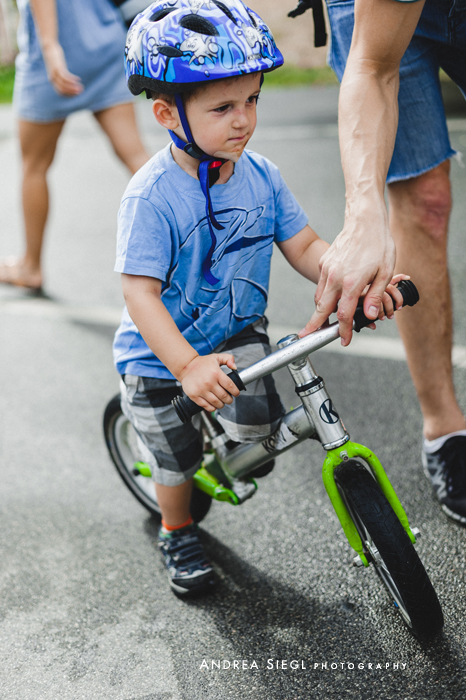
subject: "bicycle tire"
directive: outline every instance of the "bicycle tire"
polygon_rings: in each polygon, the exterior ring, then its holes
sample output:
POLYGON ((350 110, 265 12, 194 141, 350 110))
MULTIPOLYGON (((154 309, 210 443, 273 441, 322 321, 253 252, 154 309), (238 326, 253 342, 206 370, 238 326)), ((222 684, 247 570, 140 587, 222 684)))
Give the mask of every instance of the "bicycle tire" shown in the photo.
MULTIPOLYGON (((120 404, 120 395, 115 395, 107 405, 104 413, 103 426, 105 441, 111 458, 120 476, 127 487, 136 498, 152 515, 160 523, 162 516, 156 497, 154 484, 151 478, 141 475, 134 465, 137 461, 143 461, 138 453, 137 436, 132 425, 122 412, 120 404)), ((211 506, 212 498, 207 494, 194 487, 191 498, 190 511, 195 522, 200 522, 207 514, 211 506)))
POLYGON ((407 534, 373 476, 366 467, 356 460, 348 460, 335 468, 335 481, 363 542, 364 550, 372 561, 376 572, 388 592, 407 627, 418 639, 426 641, 433 639, 441 632, 444 622, 442 610, 433 586, 415 549, 407 534))

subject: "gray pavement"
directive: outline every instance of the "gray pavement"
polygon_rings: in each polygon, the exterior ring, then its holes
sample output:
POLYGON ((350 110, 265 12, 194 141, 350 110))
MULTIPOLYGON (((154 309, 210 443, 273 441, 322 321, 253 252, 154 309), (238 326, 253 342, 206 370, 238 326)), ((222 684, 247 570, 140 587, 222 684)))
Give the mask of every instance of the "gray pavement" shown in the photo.
MULTIPOLYGON (((419 463, 421 419, 406 365, 400 360, 332 352, 318 353, 314 360, 354 440, 369 445, 382 460, 413 524, 422 529, 419 552, 441 599, 446 619, 445 636, 431 646, 420 645, 406 632, 373 573, 350 568, 351 553, 329 504, 320 477, 322 451, 317 444, 302 445, 281 458, 274 472, 261 482, 258 494, 239 509, 215 502, 203 525, 206 546, 222 580, 218 591, 208 599, 186 602, 171 595, 156 547, 157 526, 121 483, 107 456, 101 432, 102 409, 119 387, 111 356, 111 341, 123 302, 118 277, 113 271, 116 211, 128 178, 88 115, 81 114, 69 120, 51 176, 53 204, 46 250, 47 300, 36 300, 15 289, 0 289, 1 464, 0 557, 0 700, 218 700, 226 698, 289 700, 367 699, 456 700, 465 696, 465 531, 446 520, 433 498, 419 463), (276 661, 299 660, 300 669, 276 668, 276 661), (247 668, 233 669, 234 661, 246 661, 247 668)), ((274 160, 309 215, 312 226, 329 241, 340 231, 345 206, 336 129, 336 88, 265 92, 260 101, 260 124, 252 146, 274 160)), ((0 255, 19 252, 21 230, 18 191, 18 150, 10 108, 0 108, 0 255)), ((269 314, 273 329, 302 328, 312 308, 313 288, 294 274, 277 253, 273 265, 269 314)), ((466 173, 455 160, 452 166, 455 206, 452 219, 450 248, 457 344, 466 346, 464 225, 466 173)), ((152 120, 149 105, 142 101, 137 104, 144 138, 152 152, 166 143, 166 135, 152 120)), ((466 121, 451 121, 453 144, 466 149, 466 121)), ((276 377, 286 405, 297 403, 285 371, 276 377)), ((466 410, 466 371, 456 369, 459 399, 466 410)), ((396 328, 386 323, 372 335, 396 342, 396 328)))

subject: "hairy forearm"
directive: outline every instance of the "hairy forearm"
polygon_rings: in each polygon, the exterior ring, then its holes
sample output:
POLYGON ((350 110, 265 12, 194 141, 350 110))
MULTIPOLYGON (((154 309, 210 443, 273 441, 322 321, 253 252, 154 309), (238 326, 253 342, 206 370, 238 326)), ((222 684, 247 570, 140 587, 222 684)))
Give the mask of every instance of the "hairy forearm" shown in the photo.
POLYGON ((397 102, 400 62, 416 28, 425 0, 414 2, 397 2, 393 0, 355 0, 355 20, 351 47, 340 92, 339 113, 340 147, 346 187, 346 209, 343 229, 320 259, 321 274, 315 296, 316 310, 300 336, 313 332, 325 322, 338 304, 338 317, 342 344, 347 345, 351 341, 353 317, 358 300, 367 285, 368 290, 364 300, 364 312, 370 318, 376 318, 386 288, 392 276, 395 263, 395 247, 390 232, 384 198, 385 182, 394 147, 397 124, 397 102))
POLYGON ((357 215, 360 210, 364 215, 371 209, 374 214, 383 216, 385 211, 384 196, 385 182, 393 151, 398 120, 397 98, 399 81, 397 65, 392 71, 379 72, 376 67, 365 61, 347 71, 341 87, 339 107, 339 132, 342 163, 346 188, 346 216, 357 215))
POLYGON ((394 148, 398 119, 398 95, 400 62, 413 34, 425 1, 402 3, 391 0, 355 0, 355 23, 352 43, 341 87, 339 105, 339 130, 341 157, 345 180, 347 201, 346 218, 357 218, 369 216, 374 222, 387 220, 383 197, 386 178, 394 148))

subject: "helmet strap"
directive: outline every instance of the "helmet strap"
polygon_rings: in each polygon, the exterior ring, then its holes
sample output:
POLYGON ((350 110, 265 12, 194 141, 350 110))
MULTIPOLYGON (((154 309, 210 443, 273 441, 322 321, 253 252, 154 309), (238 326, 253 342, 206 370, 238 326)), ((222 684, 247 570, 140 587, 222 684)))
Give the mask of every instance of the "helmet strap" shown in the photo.
POLYGON ((211 273, 212 257, 216 246, 217 240, 213 228, 219 230, 223 230, 224 226, 219 223, 215 217, 212 205, 210 193, 210 189, 215 183, 219 179, 221 166, 228 160, 213 156, 207 154, 199 148, 195 142, 190 129, 186 115, 182 95, 179 93, 175 93, 175 100, 183 130, 188 142, 184 141, 173 132, 169 130, 170 135, 175 145, 190 156, 200 161, 198 168, 198 175, 201 186, 206 202, 206 217, 211 238, 211 245, 207 255, 202 264, 202 273, 206 281, 212 285, 216 284, 220 281, 211 273))

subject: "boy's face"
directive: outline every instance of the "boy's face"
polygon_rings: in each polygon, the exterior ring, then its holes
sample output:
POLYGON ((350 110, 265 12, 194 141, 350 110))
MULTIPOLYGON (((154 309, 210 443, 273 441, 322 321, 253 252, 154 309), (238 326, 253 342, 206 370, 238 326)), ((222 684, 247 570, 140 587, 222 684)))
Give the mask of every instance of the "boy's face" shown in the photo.
POLYGON ((216 81, 208 85, 188 100, 186 107, 186 113, 193 137, 198 146, 206 153, 210 155, 226 154, 224 157, 234 156, 230 159, 236 161, 243 152, 256 127, 256 106, 260 88, 260 72, 229 79, 216 81))

